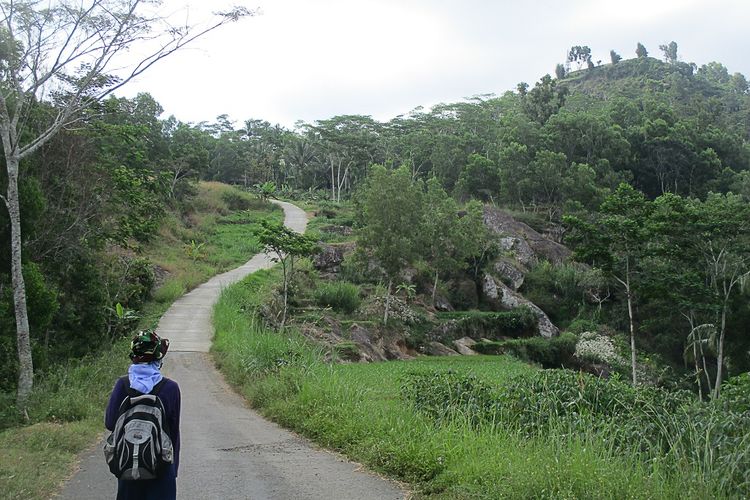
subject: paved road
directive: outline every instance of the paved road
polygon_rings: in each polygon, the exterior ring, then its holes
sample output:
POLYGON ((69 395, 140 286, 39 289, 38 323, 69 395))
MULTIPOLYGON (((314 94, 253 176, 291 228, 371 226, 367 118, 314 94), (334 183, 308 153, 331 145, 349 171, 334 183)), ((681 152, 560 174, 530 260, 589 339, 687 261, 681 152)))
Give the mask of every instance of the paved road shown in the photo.
MULTIPOLYGON (((220 499, 286 500, 319 499, 402 499, 406 495, 397 485, 361 470, 360 466, 329 452, 318 449, 300 437, 265 420, 247 406, 244 400, 230 389, 214 367, 207 352, 210 348, 212 329, 210 318, 212 307, 223 287, 255 271, 273 265, 266 255, 256 255, 252 260, 237 269, 213 278, 175 302, 158 324, 159 334, 170 339, 170 353, 165 357, 164 372, 180 384, 183 398, 181 427, 182 445, 178 490, 178 498, 199 500, 220 499)), ((99 444, 82 456, 80 469, 64 487, 59 498, 75 500, 115 498, 116 481, 107 468, 99 444)), ((307 220, 304 212, 290 203, 279 202, 285 210, 285 224, 297 231, 304 231, 307 220)))

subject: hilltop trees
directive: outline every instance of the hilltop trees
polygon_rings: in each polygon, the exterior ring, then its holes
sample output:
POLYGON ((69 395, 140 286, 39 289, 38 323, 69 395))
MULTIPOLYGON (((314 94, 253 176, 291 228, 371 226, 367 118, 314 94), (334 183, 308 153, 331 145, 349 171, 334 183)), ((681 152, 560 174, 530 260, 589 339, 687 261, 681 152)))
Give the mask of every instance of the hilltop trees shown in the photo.
POLYGON ((664 44, 659 46, 660 49, 663 53, 665 61, 670 64, 676 64, 678 61, 677 51, 678 47, 676 42, 672 41, 668 44, 664 44))
POLYGON ((203 28, 168 28, 162 31, 152 31, 153 26, 164 20, 142 14, 142 1, 120 1, 90 0, 84 3, 63 1, 48 5, 30 1, 7 2, 0 5, 3 18, 0 27, 0 49, 4 60, 0 67, 0 130, 8 180, 7 192, 3 199, 9 214, 11 230, 12 276, 19 362, 18 405, 24 407, 33 385, 33 371, 22 259, 21 218, 18 187, 21 162, 37 151, 68 124, 84 120, 96 104, 162 59, 197 38, 226 23, 251 14, 248 10, 241 8, 220 15, 218 22, 203 28), (109 73, 122 65, 119 56, 132 46, 144 42, 153 43, 151 52, 118 74, 109 73))
POLYGON ((567 60, 569 63, 573 62, 577 63, 579 70, 585 64, 591 64, 591 49, 587 46, 572 46, 568 53, 567 60))
POLYGON ((637 43, 636 52, 636 56, 639 58, 643 58, 648 57, 648 52, 644 45, 643 45, 639 42, 637 43))

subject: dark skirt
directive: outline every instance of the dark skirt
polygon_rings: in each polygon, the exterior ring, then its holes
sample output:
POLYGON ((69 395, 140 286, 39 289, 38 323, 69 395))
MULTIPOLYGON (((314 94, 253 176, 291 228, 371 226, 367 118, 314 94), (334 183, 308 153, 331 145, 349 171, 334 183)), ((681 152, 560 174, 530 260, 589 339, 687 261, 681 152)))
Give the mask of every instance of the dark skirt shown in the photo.
POLYGON ((118 480, 118 485, 117 500, 176 500, 176 481, 175 466, 171 465, 164 474, 155 479, 134 481, 130 480, 118 480))

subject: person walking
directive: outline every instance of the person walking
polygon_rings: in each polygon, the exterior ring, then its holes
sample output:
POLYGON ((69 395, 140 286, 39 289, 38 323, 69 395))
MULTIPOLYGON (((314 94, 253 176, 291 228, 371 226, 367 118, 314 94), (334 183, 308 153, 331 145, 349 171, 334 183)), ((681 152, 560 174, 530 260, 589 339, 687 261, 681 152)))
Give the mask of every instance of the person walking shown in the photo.
POLYGON ((164 407, 164 429, 171 442, 173 450, 173 460, 159 469, 156 479, 118 479, 117 500, 169 500, 176 499, 176 480, 179 468, 180 440, 179 426, 180 422, 181 395, 179 385, 174 381, 163 376, 161 372, 162 363, 169 346, 169 340, 160 338, 153 330, 144 330, 135 335, 131 342, 131 350, 129 356, 132 362, 127 377, 119 378, 113 388, 105 414, 105 428, 114 432, 121 414, 120 410, 126 399, 148 394, 154 394, 164 407))

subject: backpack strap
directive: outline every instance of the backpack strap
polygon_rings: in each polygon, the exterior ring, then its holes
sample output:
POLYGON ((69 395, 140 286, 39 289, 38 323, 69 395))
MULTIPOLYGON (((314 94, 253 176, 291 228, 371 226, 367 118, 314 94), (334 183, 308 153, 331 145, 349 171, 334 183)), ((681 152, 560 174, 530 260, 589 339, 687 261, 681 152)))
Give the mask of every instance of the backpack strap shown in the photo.
MULTIPOLYGON (((138 396, 144 394, 130 387, 129 375, 128 377, 127 375, 120 378, 125 386, 128 396, 138 396)), ((149 394, 158 395, 158 394, 162 387, 168 379, 166 377, 162 377, 162 378, 153 388, 149 394)))
POLYGON ((149 394, 156 395, 159 393, 162 387, 168 379, 166 377, 162 377, 162 379, 157 383, 149 394))

